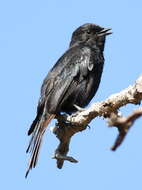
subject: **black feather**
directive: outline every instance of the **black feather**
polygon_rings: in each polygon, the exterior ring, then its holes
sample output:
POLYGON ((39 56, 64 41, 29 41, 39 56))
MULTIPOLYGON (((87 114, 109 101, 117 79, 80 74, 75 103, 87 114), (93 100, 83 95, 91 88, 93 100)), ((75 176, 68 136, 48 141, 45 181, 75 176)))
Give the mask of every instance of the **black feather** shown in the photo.
MULTIPOLYGON (((28 136, 32 134, 31 140, 27 149, 27 152, 31 152, 31 158, 26 176, 28 175, 30 169, 36 166, 38 158, 39 151, 43 135, 49 123, 55 116, 61 112, 71 113, 77 110, 74 105, 76 105, 80 107, 84 107, 89 104, 89 103, 96 93, 100 83, 102 72, 103 72, 104 58, 103 54, 105 41, 106 36, 110 34, 109 30, 94 24, 84 24, 75 30, 73 33, 69 48, 57 62, 50 71, 47 76, 43 82, 41 89, 41 95, 37 111, 37 115, 30 128, 28 132, 28 136)), ((58 160, 57 163, 58 168, 62 168, 63 164, 63 160, 58 160)), ((60 153, 66 155, 67 151, 64 149, 68 146, 61 148, 60 153)))

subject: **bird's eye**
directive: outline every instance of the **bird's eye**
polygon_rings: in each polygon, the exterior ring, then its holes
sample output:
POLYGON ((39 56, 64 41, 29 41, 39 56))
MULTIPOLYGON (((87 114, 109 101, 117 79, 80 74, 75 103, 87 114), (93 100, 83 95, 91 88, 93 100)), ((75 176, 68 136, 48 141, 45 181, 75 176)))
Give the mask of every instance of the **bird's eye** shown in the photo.
POLYGON ((87 34, 91 34, 91 31, 89 30, 87 30, 87 34))

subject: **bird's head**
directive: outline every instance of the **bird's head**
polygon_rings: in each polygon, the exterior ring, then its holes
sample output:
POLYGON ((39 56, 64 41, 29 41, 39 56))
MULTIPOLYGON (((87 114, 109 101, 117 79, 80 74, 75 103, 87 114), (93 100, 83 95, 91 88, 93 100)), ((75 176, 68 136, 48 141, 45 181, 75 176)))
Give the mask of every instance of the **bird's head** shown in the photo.
POLYGON ((97 46, 98 47, 102 50, 104 49, 104 44, 106 36, 111 34, 113 33, 109 31, 112 29, 105 28, 95 24, 85 24, 83 25, 78 28, 73 32, 71 41, 70 46, 71 47, 75 45, 82 44, 84 43, 95 47, 97 46))

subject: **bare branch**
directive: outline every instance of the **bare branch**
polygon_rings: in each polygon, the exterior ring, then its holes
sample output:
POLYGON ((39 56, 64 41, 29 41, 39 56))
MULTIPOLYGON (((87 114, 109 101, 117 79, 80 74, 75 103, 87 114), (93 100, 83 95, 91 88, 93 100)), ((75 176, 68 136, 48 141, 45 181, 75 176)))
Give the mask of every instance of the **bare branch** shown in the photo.
POLYGON ((80 125, 88 125, 92 119, 93 119, 98 116, 109 117, 110 113, 115 112, 121 107, 127 104, 140 104, 140 103, 142 99, 142 74, 136 81, 134 85, 131 85, 127 88, 118 93, 112 95, 105 100, 100 102, 95 103, 89 108, 77 114, 76 116, 72 115, 67 117, 67 121, 73 123, 71 124, 80 125))
POLYGON ((56 125, 54 132, 57 138, 59 139, 60 143, 58 147, 55 152, 54 158, 57 159, 57 166, 58 168, 62 168, 64 160, 72 161, 77 162, 74 158, 66 156, 69 150, 69 144, 72 136, 76 133, 85 130, 89 123, 98 116, 101 116, 107 119, 110 126, 114 126, 118 128, 119 132, 119 134, 113 147, 112 146, 112 150, 116 150, 116 149, 123 141, 128 131, 133 124, 135 120, 142 116, 142 108, 134 111, 132 114, 127 117, 119 116, 118 111, 119 108, 124 106, 128 104, 140 104, 140 103, 142 99, 142 74, 136 81, 133 85, 131 85, 127 88, 118 93, 112 95, 105 100, 100 102, 95 103, 87 109, 83 110, 81 110, 75 114, 70 115, 72 116, 65 115, 67 114, 57 116, 58 123, 56 125))
POLYGON ((134 124, 135 120, 142 116, 142 108, 138 108, 140 109, 136 109, 133 113, 126 117, 122 116, 119 116, 119 115, 115 113, 111 113, 110 118, 109 117, 108 122, 109 126, 113 126, 118 128, 119 134, 115 142, 115 143, 111 149, 113 150, 113 151, 117 149, 117 147, 121 145, 129 130, 132 126, 134 124))

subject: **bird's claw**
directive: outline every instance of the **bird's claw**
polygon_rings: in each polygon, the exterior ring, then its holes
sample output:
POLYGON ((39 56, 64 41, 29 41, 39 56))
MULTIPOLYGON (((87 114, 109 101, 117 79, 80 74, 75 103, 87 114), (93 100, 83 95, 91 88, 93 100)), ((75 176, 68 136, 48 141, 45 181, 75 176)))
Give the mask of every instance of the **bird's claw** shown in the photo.
POLYGON ((85 109, 75 104, 74 103, 74 107, 80 112, 84 111, 85 109))

